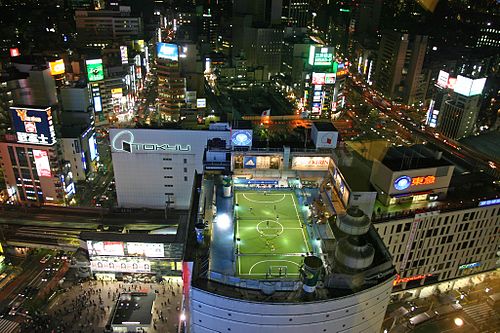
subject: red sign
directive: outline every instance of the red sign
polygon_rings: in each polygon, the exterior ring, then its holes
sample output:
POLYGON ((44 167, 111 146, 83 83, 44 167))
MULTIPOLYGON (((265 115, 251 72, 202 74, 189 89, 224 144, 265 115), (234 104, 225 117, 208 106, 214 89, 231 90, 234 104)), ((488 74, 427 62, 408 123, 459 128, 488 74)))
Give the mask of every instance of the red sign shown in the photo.
POLYGON ((21 55, 19 49, 17 48, 10 48, 10 56, 12 57, 16 57, 21 55))
POLYGON ((402 279, 398 273, 396 276, 396 278, 393 283, 394 286, 399 284, 401 283, 405 283, 410 281, 414 281, 424 279, 424 278, 432 276, 432 274, 421 274, 413 276, 403 278, 402 279))
POLYGON ((421 176, 419 177, 412 177, 411 187, 412 186, 425 185, 434 184, 436 179, 436 177, 434 176, 421 176))

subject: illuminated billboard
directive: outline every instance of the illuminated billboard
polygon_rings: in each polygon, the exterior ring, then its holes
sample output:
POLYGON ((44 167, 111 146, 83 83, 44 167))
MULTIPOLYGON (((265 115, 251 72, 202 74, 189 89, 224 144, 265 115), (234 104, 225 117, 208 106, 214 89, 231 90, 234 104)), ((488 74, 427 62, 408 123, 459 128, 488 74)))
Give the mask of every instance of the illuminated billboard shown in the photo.
POLYGON ((10 48, 10 57, 16 57, 21 55, 18 48, 10 48))
POLYGON ((52 112, 50 107, 43 109, 38 109, 18 107, 10 107, 13 125, 13 127, 17 136, 17 141, 20 143, 26 143, 46 145, 53 145, 56 141, 55 131, 52 118, 52 112))
POLYGON ((436 83, 439 86, 443 88, 447 88, 448 85, 449 73, 446 72, 442 70, 440 70, 438 76, 436 83))
POLYGON ((458 75, 454 87, 454 92, 466 96, 472 96, 481 94, 483 90, 486 80, 486 78, 477 79, 473 79, 458 75))
POLYGON ((112 98, 117 99, 121 99, 123 95, 123 89, 121 88, 113 88, 115 89, 111 89, 111 94, 112 98))
POLYGON ((126 242, 127 255, 132 256, 138 256, 153 257, 164 258, 164 245, 161 243, 148 243, 126 242))
POLYGON ((37 173, 39 177, 52 177, 49 160, 48 156, 48 152, 45 150, 41 150, 33 149, 33 156, 34 156, 37 173))
POLYGON ((206 98, 197 98, 196 102, 197 104, 197 108, 205 108, 206 106, 206 98))
POLYGON ((93 161, 98 157, 98 153, 96 140, 95 137, 95 132, 93 135, 89 137, 88 141, 91 161, 93 161))
POLYGON ((236 130, 232 130, 231 137, 231 142, 233 146, 251 146, 252 144, 252 137, 253 133, 252 130, 234 129, 236 130))
POLYGON ((135 273, 151 273, 151 262, 147 260, 138 259, 120 258, 114 258, 104 258, 96 260, 94 259, 90 261, 90 267, 93 272, 112 272, 135 273))
POLYGON ((49 62, 50 71, 51 75, 59 75, 65 73, 65 65, 63 59, 61 59, 51 62, 49 62))
POLYGON ((336 78, 336 73, 325 73, 325 84, 335 84, 336 78))
POLYGON ((309 53, 309 59, 308 61, 310 65, 315 66, 331 66, 332 64, 333 58, 334 48, 330 47, 324 47, 310 46, 309 53))
POLYGON ((87 241, 88 251, 90 256, 125 256, 124 247, 124 242, 108 241, 87 241))
POLYGON ((87 71, 88 80, 91 82, 103 80, 104 78, 104 70, 103 66, 102 59, 94 59, 92 60, 88 60, 86 61, 87 71))
POLYGON ((482 78, 480 79, 476 79, 474 80, 470 89, 470 96, 478 95, 482 93, 484 87, 486 82, 486 78, 482 78))
POLYGON ((328 166, 330 161, 330 157, 293 157, 292 162, 292 170, 305 170, 303 171, 312 170, 328 170, 328 166))
POLYGON ((163 243, 154 243, 132 242, 108 241, 94 241, 88 240, 87 243, 88 250, 91 257, 100 256, 135 256, 155 258, 165 258, 165 249, 163 243))
POLYGON ((174 60, 172 61, 178 61, 178 46, 175 44, 161 43, 157 43, 157 54, 158 58, 174 60))
POLYGON ((436 177, 432 175, 412 177, 405 175, 399 177, 395 180, 393 185, 396 190, 402 191, 414 186, 426 185, 430 185, 435 183, 436 181, 436 177))
POLYGON ((325 83, 325 79, 326 73, 314 73, 313 71, 312 76, 312 84, 315 85, 324 85, 325 83))
POLYGON ((121 63, 124 64, 128 64, 128 51, 127 46, 120 46, 121 63))
POLYGON ((238 155, 234 155, 234 165, 235 169, 279 169, 281 164, 281 155, 265 156, 252 156, 238 155))

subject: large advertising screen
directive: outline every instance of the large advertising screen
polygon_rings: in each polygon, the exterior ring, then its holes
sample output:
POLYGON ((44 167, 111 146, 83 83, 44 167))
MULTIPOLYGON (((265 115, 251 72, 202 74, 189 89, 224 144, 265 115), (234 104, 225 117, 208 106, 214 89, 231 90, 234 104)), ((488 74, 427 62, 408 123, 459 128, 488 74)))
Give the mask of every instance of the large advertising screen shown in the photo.
POLYGON ((57 75, 65 73, 65 65, 63 59, 61 59, 51 62, 49 62, 50 71, 51 75, 57 75))
POLYGON ((13 126, 17 136, 17 141, 20 143, 27 143, 45 145, 53 145, 56 141, 55 131, 52 118, 52 112, 50 107, 43 109, 38 109, 18 107, 10 107, 13 124, 13 126))
POLYGON ((331 66, 333 60, 334 48, 330 47, 324 47, 310 46, 309 55, 309 64, 315 66, 331 66))
POLYGON ((292 162, 292 170, 301 170, 306 171, 311 170, 315 171, 324 170, 328 170, 328 166, 330 161, 330 157, 293 157, 292 162))
MULTIPOLYGON (((100 256, 131 256, 138 257, 161 258, 165 258, 165 247, 163 243, 154 243, 132 242, 106 241, 92 241, 88 240, 87 243, 88 250, 91 257, 100 256)), ((168 254, 172 256, 172 253, 168 254)))
POLYGON ((89 82, 99 81, 104 79, 104 70, 103 66, 102 59, 94 59, 92 60, 87 60, 86 62, 87 70, 87 74, 89 82))
POLYGON ((125 256, 124 247, 124 242, 108 241, 87 241, 88 251, 90 256, 125 256))
POLYGON ((336 73, 325 73, 325 84, 335 84, 336 78, 336 73))
POLYGON ((162 43, 157 43, 157 54, 158 58, 174 60, 172 61, 178 61, 178 47, 176 44, 162 43))
POLYGON ((48 156, 48 152, 45 150, 39 150, 33 149, 33 156, 34 156, 37 173, 39 177, 52 177, 49 160, 48 156))
POLYGON ((234 163, 235 169, 279 169, 280 167, 281 155, 269 156, 254 156, 234 155, 234 163))

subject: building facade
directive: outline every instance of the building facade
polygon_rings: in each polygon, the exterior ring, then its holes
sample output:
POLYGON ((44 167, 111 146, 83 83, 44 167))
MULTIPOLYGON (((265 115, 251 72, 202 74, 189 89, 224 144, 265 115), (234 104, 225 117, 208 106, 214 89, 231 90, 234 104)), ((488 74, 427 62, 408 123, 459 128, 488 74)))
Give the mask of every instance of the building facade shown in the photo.
POLYGON ((208 139, 215 138, 220 138, 229 144, 230 131, 157 130, 133 129, 122 130, 118 129, 110 129, 110 137, 112 158, 115 177, 118 206, 129 208, 147 208, 164 209, 168 207, 179 209, 187 209, 190 204, 195 172, 201 173, 203 169, 203 154, 208 139))

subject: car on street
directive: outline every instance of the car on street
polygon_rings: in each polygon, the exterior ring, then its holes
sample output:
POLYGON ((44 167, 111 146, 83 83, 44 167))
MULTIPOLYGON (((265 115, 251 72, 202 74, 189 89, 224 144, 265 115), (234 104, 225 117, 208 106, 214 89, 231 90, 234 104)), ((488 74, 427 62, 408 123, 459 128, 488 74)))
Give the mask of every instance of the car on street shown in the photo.
POLYGON ((50 254, 48 254, 44 256, 40 261, 40 263, 44 264, 45 263, 50 260, 50 258, 53 256, 50 254))

